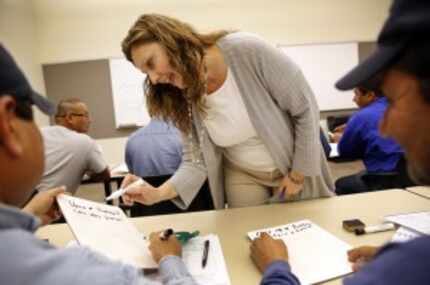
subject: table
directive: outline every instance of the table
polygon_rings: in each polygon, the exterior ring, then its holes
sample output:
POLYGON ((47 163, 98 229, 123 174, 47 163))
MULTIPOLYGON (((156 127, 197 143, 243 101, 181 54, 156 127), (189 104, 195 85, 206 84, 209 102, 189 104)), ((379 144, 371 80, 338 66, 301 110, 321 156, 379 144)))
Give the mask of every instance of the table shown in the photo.
MULTIPOLYGON (((107 197, 113 192, 112 189, 112 182, 116 183, 116 188, 114 189, 119 189, 122 182, 122 181, 126 175, 127 174, 119 173, 113 173, 111 172, 109 181, 97 181, 90 179, 85 179, 81 181, 81 184, 85 184, 102 183, 104 186, 105 197, 107 197)), ((111 204, 112 206, 113 202, 112 201, 108 201, 107 204, 111 204)))
POLYGON ((410 192, 419 196, 423 196, 421 197, 430 199, 430 187, 428 186, 417 186, 413 187, 409 187, 405 189, 410 192))
MULTIPOLYGON (((359 218, 367 224, 373 224, 382 223, 384 215, 417 211, 430 210, 430 200, 421 197, 400 189, 389 190, 352 195, 348 195, 282 204, 243 208, 209 211, 181 214, 135 218, 132 220, 141 232, 147 233, 174 226, 174 230, 200 230, 202 234, 214 233, 219 235, 232 284, 258 284, 261 279, 261 275, 253 264, 249 256, 249 241, 245 235, 248 231, 285 224, 307 218, 353 246, 368 244, 373 245, 379 245, 390 239, 394 232, 386 232, 357 236, 343 230, 341 224, 343 219, 359 218)), ((50 243, 60 246, 66 245, 73 237, 67 225, 52 225, 44 227, 37 231, 37 236, 49 239, 50 243)), ((323 284, 341 284, 341 279, 329 281, 323 284)))

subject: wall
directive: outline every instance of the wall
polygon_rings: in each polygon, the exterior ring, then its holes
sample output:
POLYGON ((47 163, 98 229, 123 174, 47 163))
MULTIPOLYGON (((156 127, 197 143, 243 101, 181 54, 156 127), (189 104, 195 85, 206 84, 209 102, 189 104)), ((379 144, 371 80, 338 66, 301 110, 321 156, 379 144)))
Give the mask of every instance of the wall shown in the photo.
POLYGON ((390 0, 274 0, 267 1, 255 0, 192 0, 129 0, 125 1, 109 0, 76 0, 72 1, 46 0, 34 0, 39 30, 39 59, 44 63, 100 58, 121 55, 120 44, 130 26, 140 14, 155 12, 174 16, 189 22, 202 31, 222 28, 243 30, 257 33, 273 43, 286 44, 374 40, 387 13, 390 0))
MULTIPOLYGON (((43 80, 42 69, 37 59, 37 30, 35 24, 35 15, 33 7, 30 1, 24 0, 0 0, 0 42, 11 52, 18 64, 26 75, 32 86, 36 91, 45 94, 45 90, 43 80)), ((35 114, 35 119, 38 125, 48 125, 48 118, 36 109, 35 114)))
MULTIPOLYGON (((20 31, 28 39, 19 46, 19 41, 13 41, 17 48, 17 53, 22 53, 22 59, 28 67, 34 85, 42 88, 40 77, 40 67, 33 68, 34 57, 26 54, 26 47, 37 42, 37 63, 53 63, 121 56, 120 43, 129 27, 140 14, 154 12, 170 15, 189 22, 201 31, 212 30, 221 28, 243 30, 259 34, 274 44, 288 44, 357 41, 373 41, 379 31, 388 11, 391 0, 272 0, 268 1, 254 0, 243 1, 239 0, 81 0, 68 1, 64 0, 33 0, 34 15, 29 4, 25 7, 19 7, 19 11, 14 13, 19 16, 16 20, 0 8, 0 13, 5 14, 13 24, 21 20, 26 24, 18 23, 18 30, 27 27, 32 29, 28 19, 24 19, 22 8, 35 21, 37 38, 28 31, 20 31)), ((100 141, 110 163, 116 163, 122 160, 125 139, 105 139, 100 141)), ((9 3, 0 7, 8 9, 12 6, 21 6, 12 2, 26 3, 27 1, 0 0, 0 3, 9 3)), ((12 26, 8 24, 8 29, 12 26)))

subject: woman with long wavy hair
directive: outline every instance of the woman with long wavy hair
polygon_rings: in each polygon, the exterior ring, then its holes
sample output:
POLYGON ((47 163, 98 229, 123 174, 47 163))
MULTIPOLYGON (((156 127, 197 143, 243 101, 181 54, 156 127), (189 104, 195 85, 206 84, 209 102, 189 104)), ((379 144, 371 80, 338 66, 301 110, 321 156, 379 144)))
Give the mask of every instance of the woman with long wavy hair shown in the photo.
MULTIPOLYGON (((148 205, 171 199, 178 207, 186 209, 196 196, 202 184, 208 178, 214 208, 224 208, 227 201, 229 207, 240 207, 258 205, 273 201, 289 201, 332 196, 333 184, 319 139, 319 113, 314 96, 298 67, 282 52, 253 34, 238 32, 219 31, 205 34, 199 33, 186 23, 163 15, 145 14, 140 17, 130 29, 122 44, 123 53, 133 65, 147 75, 145 83, 145 95, 150 115, 172 122, 183 134, 184 151, 182 164, 170 179, 157 188, 147 185, 133 188, 123 198, 128 204, 135 201, 148 205)), ((138 178, 130 174, 124 181, 123 187, 138 178)))

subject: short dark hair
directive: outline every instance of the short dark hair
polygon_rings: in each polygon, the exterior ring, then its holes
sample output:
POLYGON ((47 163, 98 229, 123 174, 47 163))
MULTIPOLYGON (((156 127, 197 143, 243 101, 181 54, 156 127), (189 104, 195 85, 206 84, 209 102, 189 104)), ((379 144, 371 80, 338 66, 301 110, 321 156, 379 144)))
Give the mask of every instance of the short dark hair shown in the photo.
POLYGON ((360 92, 364 94, 368 92, 372 92, 374 93, 376 97, 383 97, 384 95, 381 89, 379 84, 375 84, 374 82, 368 81, 356 87, 360 92))

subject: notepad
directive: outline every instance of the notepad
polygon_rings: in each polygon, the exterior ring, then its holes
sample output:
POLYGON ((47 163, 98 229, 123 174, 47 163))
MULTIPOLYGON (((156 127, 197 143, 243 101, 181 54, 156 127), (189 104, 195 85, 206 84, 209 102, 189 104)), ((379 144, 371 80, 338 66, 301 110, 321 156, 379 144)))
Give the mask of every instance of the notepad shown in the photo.
MULTIPOLYGON (((183 247, 182 254, 182 258, 188 270, 198 284, 213 285, 229 285, 231 284, 218 235, 210 234, 209 235, 197 237, 192 239, 186 244, 183 247), (202 264, 202 257, 205 240, 210 240, 210 248, 207 261, 207 264, 203 269, 202 264)), ((162 284, 159 273, 155 273, 145 276, 153 281, 158 281, 158 284, 162 284)))
POLYGON ((147 241, 143 239, 142 234, 138 232, 137 228, 130 222, 122 210, 118 207, 94 202, 66 195, 58 195, 57 201, 66 220, 71 230, 79 244, 87 247, 114 260, 133 265, 140 268, 148 269, 157 268, 158 266, 150 254, 147 241))
POLYGON ((391 240, 393 242, 407 242, 422 236, 422 234, 413 230, 408 229, 404 227, 400 227, 393 236, 391 240))
POLYGON ((276 239, 282 239, 288 247, 289 261, 293 273, 295 274, 302 284, 315 284, 342 276, 346 275, 352 272, 351 265, 347 259, 347 251, 352 247, 307 219, 296 222, 276 227, 257 230, 248 233, 248 237, 252 240, 259 236, 264 231, 276 239))
POLYGON ((400 225, 418 232, 422 234, 430 235, 430 212, 416 212, 412 213, 409 213, 393 215, 385 216, 384 220, 400 225))
POLYGON ((329 156, 330 158, 334 158, 339 157, 338 147, 338 143, 329 143, 330 147, 330 152, 329 156))

